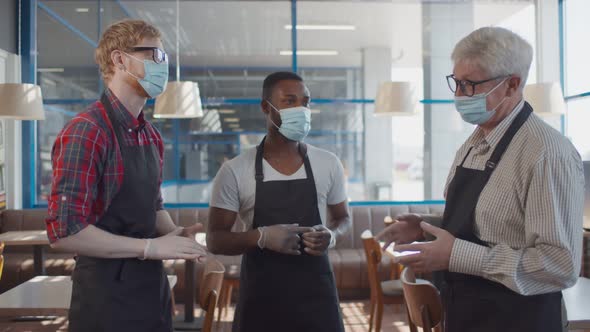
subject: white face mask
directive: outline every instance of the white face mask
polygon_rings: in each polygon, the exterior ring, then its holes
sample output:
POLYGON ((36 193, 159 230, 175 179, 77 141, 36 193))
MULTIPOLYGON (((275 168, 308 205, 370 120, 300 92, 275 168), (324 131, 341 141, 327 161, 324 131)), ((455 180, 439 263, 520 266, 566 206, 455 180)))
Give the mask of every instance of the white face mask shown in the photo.
POLYGON ((277 112, 278 112, 281 118, 281 126, 276 125, 271 119, 271 121, 283 136, 292 141, 303 141, 310 131, 311 125, 311 111, 308 107, 301 106, 283 109, 279 111, 274 105, 267 100, 268 104, 277 112))
POLYGON ((481 93, 470 97, 464 96, 455 96, 455 105, 463 120, 474 125, 480 125, 485 123, 493 117, 498 107, 507 99, 506 95, 499 104, 491 110, 487 111, 487 97, 501 85, 505 82, 507 78, 505 78, 497 85, 487 93, 481 93))

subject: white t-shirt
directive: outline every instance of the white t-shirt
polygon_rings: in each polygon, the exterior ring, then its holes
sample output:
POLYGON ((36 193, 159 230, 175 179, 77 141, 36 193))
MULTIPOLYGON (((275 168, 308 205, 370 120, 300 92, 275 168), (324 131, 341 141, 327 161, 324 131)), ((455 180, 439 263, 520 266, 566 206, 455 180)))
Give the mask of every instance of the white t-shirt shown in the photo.
MULTIPOLYGON (((255 174, 255 166, 256 148, 251 148, 231 160, 224 163, 214 179, 210 202, 210 206, 237 212, 245 226, 244 231, 252 229, 254 213, 256 185, 255 174)), ((330 152, 315 147, 308 144, 307 148, 308 156, 314 177, 318 198, 318 207, 323 225, 326 224, 327 205, 336 205, 346 200, 346 184, 342 165, 337 156, 330 152)), ((302 179, 308 178, 303 164, 300 169, 290 176, 279 173, 263 158, 263 166, 264 182, 271 181, 282 181, 302 179)))

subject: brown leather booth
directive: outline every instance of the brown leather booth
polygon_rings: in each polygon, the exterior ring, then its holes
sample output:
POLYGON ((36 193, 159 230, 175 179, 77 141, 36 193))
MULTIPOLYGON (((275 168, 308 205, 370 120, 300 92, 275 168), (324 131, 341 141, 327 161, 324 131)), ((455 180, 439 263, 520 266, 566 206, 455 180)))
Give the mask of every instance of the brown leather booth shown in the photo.
MULTIPOLYGON (((393 216, 403 213, 442 213, 445 205, 439 204, 430 205, 426 204, 399 205, 366 203, 362 205, 352 204, 351 208, 352 226, 351 230, 338 238, 336 247, 330 250, 329 254, 332 264, 338 289, 342 298, 351 298, 368 297, 369 287, 365 254, 360 236, 364 230, 369 229, 375 234, 384 228, 383 222, 384 216, 393 216)), ((33 247, 6 247, 4 272, 0 281, 0 293, 5 291, 33 277, 33 247)), ((20 230, 36 230, 45 228, 46 209, 37 209, 33 210, 4 210, 0 215, 0 232, 20 230)), ((46 248, 45 265, 48 275, 71 275, 76 262, 71 254, 60 253, 50 248, 46 248)), ((198 221, 206 224, 208 220, 208 208, 182 208, 168 210, 174 221, 183 226, 190 225, 198 221)), ((178 275, 178 281, 174 289, 177 300, 183 300, 184 280, 184 260, 169 260, 164 263, 169 273, 178 275)), ((237 271, 241 260, 240 256, 216 256, 225 266, 227 271, 237 271)), ((380 271, 382 279, 386 280, 390 273, 390 258, 384 255, 380 271)), ((199 265, 196 275, 198 285, 200 281, 203 266, 199 265)), ((199 294, 194 294, 197 299, 199 294)))

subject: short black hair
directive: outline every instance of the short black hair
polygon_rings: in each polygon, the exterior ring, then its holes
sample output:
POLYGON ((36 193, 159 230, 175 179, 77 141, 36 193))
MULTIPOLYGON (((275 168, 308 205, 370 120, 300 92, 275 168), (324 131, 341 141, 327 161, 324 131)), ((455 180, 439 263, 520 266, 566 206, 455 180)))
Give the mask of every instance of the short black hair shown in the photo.
POLYGON ((288 80, 293 80, 303 82, 303 79, 297 74, 293 72, 276 72, 271 74, 266 77, 263 83, 262 100, 269 100, 272 94, 272 91, 276 85, 279 81, 288 80))

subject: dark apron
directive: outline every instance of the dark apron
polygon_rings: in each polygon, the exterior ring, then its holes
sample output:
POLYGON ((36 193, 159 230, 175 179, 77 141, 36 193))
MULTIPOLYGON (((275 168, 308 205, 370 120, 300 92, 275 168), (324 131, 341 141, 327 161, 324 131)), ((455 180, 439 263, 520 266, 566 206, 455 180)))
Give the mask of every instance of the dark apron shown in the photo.
MULTIPOLYGON (((314 256, 304 253, 300 256, 288 255, 256 248, 243 255, 241 269, 240 292, 232 331, 249 332, 280 331, 284 332, 295 331, 315 331, 335 332, 344 331, 332 269, 327 254, 320 256, 314 256)), ((317 203, 317 193, 313 175, 304 143, 299 143, 299 151, 303 157, 307 179, 264 182, 262 163, 265 138, 257 148, 255 166, 256 190, 253 228, 281 224, 299 223, 300 226, 314 226, 322 223, 317 203)))
MULTIPOLYGON (((561 292, 530 296, 523 296, 496 282, 476 276, 446 271, 442 273, 441 287, 446 318, 446 332, 464 332, 469 331, 488 332, 527 332, 562 331, 561 312, 561 292)), ((447 192, 447 199, 443 219, 443 228, 452 233, 455 237, 481 245, 488 246, 473 233, 475 210, 480 195, 494 170, 513 138, 532 112, 531 106, 526 102, 524 107, 517 116, 494 150, 483 171, 462 167, 471 150, 467 154, 460 165, 456 167, 456 172, 447 192)))
MULTIPOLYGON (((160 332, 172 332, 170 291, 167 277, 161 260, 140 260, 136 258, 122 259, 107 259, 79 256, 77 260, 75 269, 72 276, 73 282, 72 296, 69 317, 69 332, 111 332, 115 331, 160 332)), ((128 130, 114 116, 114 111, 107 97, 103 94, 101 102, 107 113, 117 138, 124 165, 124 177, 122 185, 105 214, 95 226, 112 234, 136 238, 156 238, 156 212, 155 208, 159 193, 160 164, 156 145, 127 146, 120 130, 128 130)))

